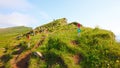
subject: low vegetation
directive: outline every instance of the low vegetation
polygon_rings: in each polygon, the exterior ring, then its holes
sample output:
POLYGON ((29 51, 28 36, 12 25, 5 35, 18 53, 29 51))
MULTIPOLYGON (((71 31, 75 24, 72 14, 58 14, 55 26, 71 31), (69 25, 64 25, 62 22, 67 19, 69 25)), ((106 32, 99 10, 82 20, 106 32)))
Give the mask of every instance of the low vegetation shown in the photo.
MULTIPOLYGON (((11 65, 10 61, 14 58, 15 54, 17 55, 24 56, 26 52, 28 52, 30 53, 29 57, 27 61, 27 67, 30 68, 119 68, 120 66, 120 43, 116 42, 115 37, 115 35, 110 31, 98 28, 99 27, 93 28, 81 26, 81 31, 80 36, 78 36, 77 29, 77 22, 73 22, 68 24, 66 19, 64 18, 56 20, 54 20, 54 21, 44 25, 38 27, 32 31, 32 32, 36 32, 34 34, 30 32, 31 33, 27 32, 31 35, 30 37, 32 38, 28 42, 24 36, 18 40, 13 40, 13 41, 8 43, 8 45, 6 49, 9 49, 5 52, 3 49, 3 55, 0 55, 3 57, 0 57, 1 66, 9 68, 13 67, 15 67, 11 65), (18 54, 15 53, 19 52, 16 50, 20 48, 25 48, 18 54), (40 52, 42 55, 42 57, 36 55, 35 52, 40 52), (30 48, 27 47, 28 43, 29 42, 30 42, 31 45, 30 48), (3 59, 3 58, 7 58, 8 59, 3 59), (12 46, 11 44, 12 42, 12 46)), ((17 58, 20 59, 20 57, 17 58)), ((19 66, 18 68, 20 68, 19 66)))

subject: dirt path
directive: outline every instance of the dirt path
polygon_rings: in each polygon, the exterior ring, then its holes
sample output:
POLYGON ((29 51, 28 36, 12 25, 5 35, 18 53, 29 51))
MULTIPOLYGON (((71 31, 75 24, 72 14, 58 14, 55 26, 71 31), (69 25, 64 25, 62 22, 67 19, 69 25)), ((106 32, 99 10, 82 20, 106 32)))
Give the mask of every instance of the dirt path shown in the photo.
POLYGON ((20 56, 22 58, 19 58, 18 62, 16 64, 17 68, 28 68, 28 64, 30 57, 31 51, 27 51, 24 55, 20 56))
POLYGON ((45 37, 44 35, 41 39, 41 41, 40 39, 36 45, 35 43, 35 45, 31 50, 27 50, 24 54, 20 53, 20 54, 14 56, 12 60, 10 61, 11 67, 12 68, 28 68, 29 63, 28 65, 30 57, 30 56, 33 50, 37 48, 42 44, 45 39, 45 37))
POLYGON ((23 55, 19 55, 18 57, 18 55, 14 57, 11 61, 11 65, 12 63, 11 67, 14 68, 28 68, 27 65, 28 67, 28 62, 30 57, 31 51, 29 51, 25 52, 23 55))
MULTIPOLYGON (((83 58, 81 54, 77 54, 73 56, 73 60, 74 64, 79 64, 82 60, 83 58)), ((70 41, 71 44, 75 46, 79 46, 77 45, 79 44, 77 40, 74 40, 70 41)))

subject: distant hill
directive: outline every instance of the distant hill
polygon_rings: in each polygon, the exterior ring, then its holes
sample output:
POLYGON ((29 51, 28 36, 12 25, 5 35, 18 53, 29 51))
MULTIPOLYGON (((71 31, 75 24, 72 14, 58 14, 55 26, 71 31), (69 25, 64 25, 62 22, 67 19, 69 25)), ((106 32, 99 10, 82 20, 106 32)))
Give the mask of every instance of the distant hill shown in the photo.
POLYGON ((33 29, 31 27, 19 26, 15 26, 17 27, 12 27, 4 28, 0 28, 0 48, 2 44, 4 47, 5 44, 3 43, 5 43, 11 39, 15 37, 26 33, 30 31, 31 30, 33 29))
POLYGON ((22 26, 15 26, 17 27, 12 27, 4 28, 0 28, 0 34, 15 33, 23 33, 32 29, 33 28, 22 26))

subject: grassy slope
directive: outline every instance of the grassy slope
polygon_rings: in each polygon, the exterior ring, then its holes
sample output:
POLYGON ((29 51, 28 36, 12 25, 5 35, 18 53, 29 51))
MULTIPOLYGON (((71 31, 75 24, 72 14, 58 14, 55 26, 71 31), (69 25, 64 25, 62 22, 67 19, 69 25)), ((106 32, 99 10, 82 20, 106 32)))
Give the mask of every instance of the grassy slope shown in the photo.
POLYGON ((16 26, 18 27, 14 27, 4 28, 0 29, 0 57, 3 57, 1 58, 0 59, 0 66, 1 66, 9 60, 12 55, 10 53, 14 51, 13 47, 17 45, 21 42, 23 41, 23 39, 19 40, 16 40, 15 38, 20 35, 25 33, 31 30, 31 28, 22 26, 16 26))
MULTIPOLYGON (((82 31, 80 37, 78 37, 77 32, 77 26, 73 24, 68 25, 65 19, 63 18, 64 19, 59 19, 54 21, 49 24, 44 25, 35 29, 35 31, 42 32, 35 35, 36 36, 31 36, 31 41, 30 39, 31 47, 27 50, 31 50, 34 45, 36 45, 43 35, 47 37, 45 39, 41 46, 34 50, 33 52, 38 51, 42 53, 44 57, 44 60, 43 60, 36 56, 32 53, 30 59, 29 64, 29 68, 67 68, 108 68, 119 68, 120 66, 120 44, 115 41, 113 33, 109 31, 97 28, 95 28, 81 27, 82 31)), ((27 42, 24 37, 18 42, 22 45, 20 46, 27 46, 27 42)), ((5 65, 9 68, 9 61, 8 59, 7 64, 5 62, 5 65)), ((13 49, 14 50, 9 53, 12 53, 16 49, 13 49)), ((26 50, 22 51, 25 52, 26 50)), ((8 58, 12 59, 10 57, 8 58)), ((12 54, 9 55, 11 56, 12 54)), ((12 48, 10 49, 12 50, 12 48)))
POLYGON ((46 40, 42 46, 35 50, 38 51, 39 51, 44 55, 45 59, 46 60, 41 60, 33 55, 32 56, 30 62, 30 68, 40 68, 38 67, 44 68, 48 67, 57 68, 67 68, 65 67, 72 68, 108 68, 106 67, 116 68, 120 67, 120 44, 116 43, 115 38, 113 33, 109 31, 97 28, 92 29, 92 28, 83 27, 81 28, 82 30, 80 37, 77 36, 77 26, 70 24, 72 25, 66 25, 59 27, 52 33, 48 34, 46 40), (74 58, 77 54, 78 57, 77 60, 74 58), (81 62, 76 62, 79 61, 81 62), (32 65, 33 64, 35 65, 32 65))
POLYGON ((19 35, 21 35, 31 30, 31 28, 22 26, 17 26, 19 27, 12 27, 8 28, 0 29, 0 47, 5 47, 3 46, 7 45, 7 41, 8 43, 11 42, 13 40, 14 40, 15 37, 19 35))

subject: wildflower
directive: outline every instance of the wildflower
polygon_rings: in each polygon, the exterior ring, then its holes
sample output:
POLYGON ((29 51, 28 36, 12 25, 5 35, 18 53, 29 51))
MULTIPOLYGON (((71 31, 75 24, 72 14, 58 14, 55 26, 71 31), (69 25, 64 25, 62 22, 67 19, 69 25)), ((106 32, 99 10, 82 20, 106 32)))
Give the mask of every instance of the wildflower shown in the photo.
POLYGON ((119 63, 119 60, 116 60, 117 63, 119 63))

